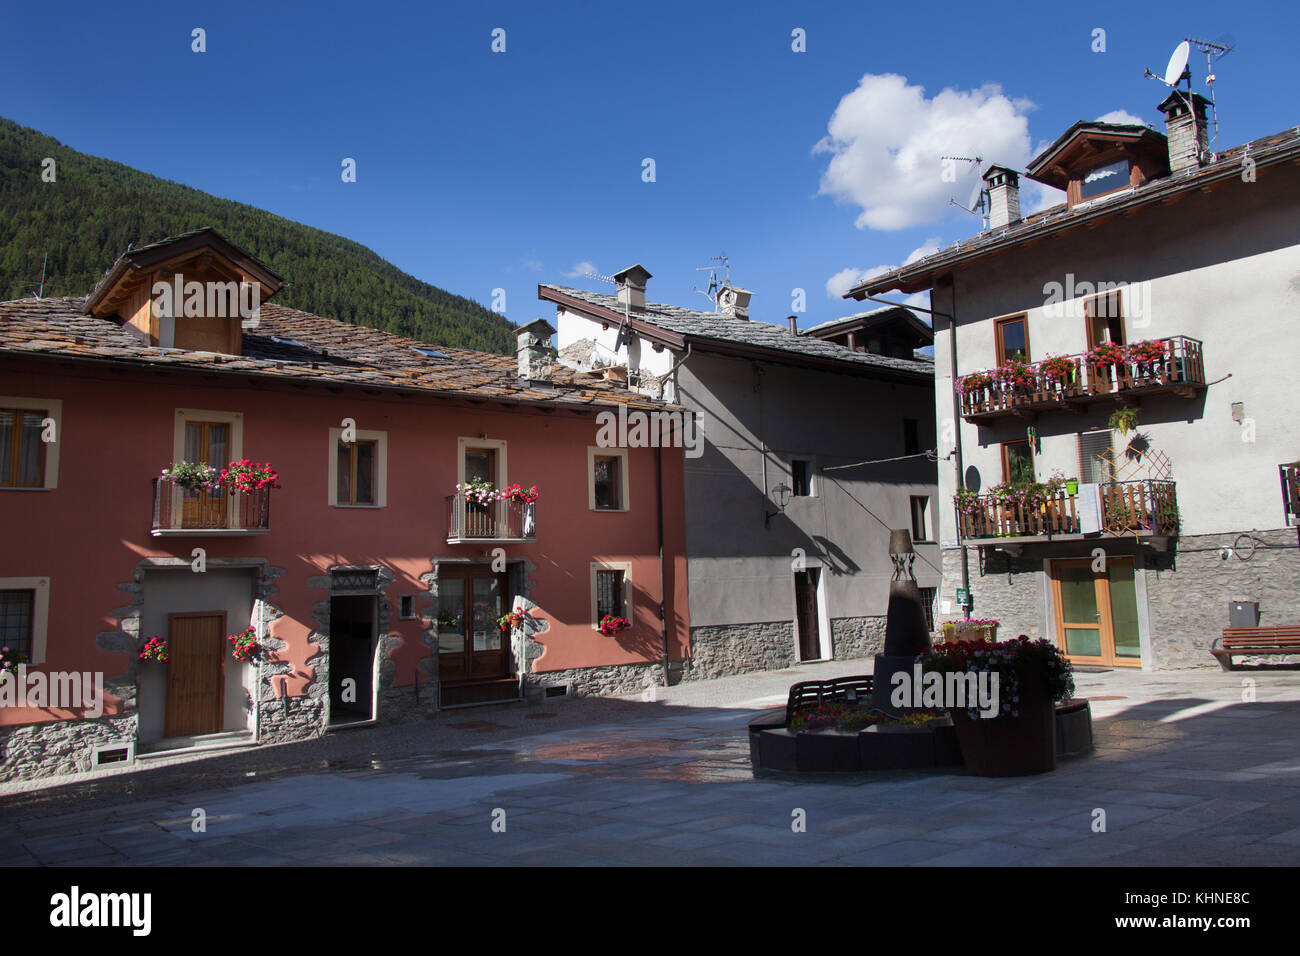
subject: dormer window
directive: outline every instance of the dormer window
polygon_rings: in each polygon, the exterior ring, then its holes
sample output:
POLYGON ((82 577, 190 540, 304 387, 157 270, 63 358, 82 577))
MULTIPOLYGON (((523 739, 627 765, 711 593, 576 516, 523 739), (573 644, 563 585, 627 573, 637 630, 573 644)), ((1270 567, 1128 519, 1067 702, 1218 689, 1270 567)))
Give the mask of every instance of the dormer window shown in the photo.
POLYGON ((1084 175, 1079 183, 1079 201, 1085 201, 1130 185, 1130 164, 1128 159, 1122 159, 1096 168, 1084 175))

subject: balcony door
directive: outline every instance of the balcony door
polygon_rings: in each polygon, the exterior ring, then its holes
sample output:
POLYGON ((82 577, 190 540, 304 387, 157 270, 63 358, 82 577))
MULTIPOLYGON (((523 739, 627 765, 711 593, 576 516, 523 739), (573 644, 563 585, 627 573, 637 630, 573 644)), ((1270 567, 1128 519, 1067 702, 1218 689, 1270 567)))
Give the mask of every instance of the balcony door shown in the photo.
MULTIPOLYGON (((230 424, 223 422, 187 421, 184 427, 184 461, 196 463, 204 463, 219 470, 230 462, 230 424)), ((182 527, 199 529, 228 527, 228 498, 224 493, 211 494, 202 490, 184 490, 180 492, 182 499, 182 527)))
POLYGON ((477 680, 496 680, 509 676, 509 632, 501 630, 497 622, 507 612, 510 598, 506 573, 493 573, 488 566, 445 567, 439 572, 438 593, 439 678, 442 683, 477 680))
POLYGON ((1051 573, 1057 642, 1070 660, 1078 664, 1110 666, 1141 666, 1141 661, 1134 561, 1130 558, 1107 558, 1104 571, 1093 571, 1093 559, 1051 561, 1051 573))
MULTIPOLYGON (((498 456, 497 448, 466 446, 464 452, 464 481, 468 483, 477 479, 485 482, 494 488, 499 488, 498 456)), ((498 507, 495 502, 487 504, 468 501, 464 503, 464 520, 461 537, 482 538, 495 538, 498 507)))

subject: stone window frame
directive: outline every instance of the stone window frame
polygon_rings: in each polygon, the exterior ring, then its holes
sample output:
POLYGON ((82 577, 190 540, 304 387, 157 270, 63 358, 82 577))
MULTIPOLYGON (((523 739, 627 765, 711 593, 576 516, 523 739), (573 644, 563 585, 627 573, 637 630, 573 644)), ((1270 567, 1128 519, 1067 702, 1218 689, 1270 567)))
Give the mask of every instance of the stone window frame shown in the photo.
POLYGON ((619 615, 631 622, 633 618, 633 592, 632 566, 630 561, 591 561, 589 575, 591 626, 593 630, 599 630, 598 594, 597 582, 599 571, 621 571, 623 575, 623 612, 619 615))
POLYGON ((337 494, 338 464, 337 449, 345 429, 341 427, 330 427, 329 432, 327 483, 327 506, 335 508, 373 510, 387 507, 388 460, 388 431, 355 429, 356 441, 372 441, 376 442, 374 488, 374 503, 339 503, 337 494))
POLYGON ((47 398, 34 398, 14 396, 0 396, 0 408, 8 408, 27 411, 43 411, 48 419, 53 419, 56 441, 45 444, 42 484, 34 486, 0 486, 0 491, 32 491, 53 490, 57 488, 59 453, 63 431, 63 403, 61 399, 47 398))
POLYGON ((32 631, 28 665, 39 665, 45 663, 47 646, 50 578, 46 577, 12 577, 0 578, 0 590, 33 590, 32 613, 32 631))
POLYGON ((612 447, 587 446, 587 483, 589 511, 597 513, 625 513, 630 511, 630 480, 628 463, 629 459, 628 449, 612 447), (620 459, 619 470, 619 482, 620 508, 597 508, 596 503, 595 480, 595 462, 597 457, 616 458, 620 459))

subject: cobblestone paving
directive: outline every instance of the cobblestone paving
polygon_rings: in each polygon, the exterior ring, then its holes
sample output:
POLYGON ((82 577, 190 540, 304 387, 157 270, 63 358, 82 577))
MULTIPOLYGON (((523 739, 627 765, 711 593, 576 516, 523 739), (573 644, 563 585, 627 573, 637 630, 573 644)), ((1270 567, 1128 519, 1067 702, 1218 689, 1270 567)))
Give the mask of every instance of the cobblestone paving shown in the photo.
POLYGON ((325 739, 0 798, 0 862, 9 865, 778 865, 1065 865, 1295 864, 1300 861, 1300 677, 1294 672, 1119 672, 1079 675, 1079 695, 1093 697, 1097 753, 1061 762, 1057 772, 1032 778, 975 778, 957 771, 797 778, 752 773, 745 726, 756 711, 780 701, 790 680, 854 672, 840 664, 666 689, 653 702, 630 699, 584 704, 585 712, 491 707, 417 724, 349 731, 325 739), (206 832, 193 832, 196 809, 206 816, 206 832), (1094 832, 1097 809, 1105 812, 1106 832, 1094 832), (1253 682, 1254 701, 1243 701, 1243 679, 1253 682))

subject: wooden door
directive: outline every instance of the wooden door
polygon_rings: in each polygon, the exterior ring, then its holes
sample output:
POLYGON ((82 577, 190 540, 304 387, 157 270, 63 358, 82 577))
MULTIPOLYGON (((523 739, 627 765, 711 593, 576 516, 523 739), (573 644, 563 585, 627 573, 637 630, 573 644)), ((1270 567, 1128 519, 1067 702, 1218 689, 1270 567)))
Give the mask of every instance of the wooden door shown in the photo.
POLYGON ((1104 570, 1094 571, 1092 559, 1052 561, 1053 600, 1058 645, 1073 662, 1088 665, 1117 666, 1141 666, 1134 562, 1131 558, 1107 558, 1104 570))
POLYGON ((487 566, 444 569, 439 576, 439 678, 443 683, 470 680, 492 680, 509 676, 510 632, 501 630, 497 622, 509 609, 508 575, 504 573, 493 573, 487 566))
POLYGON ((811 569, 804 571, 795 572, 796 610, 799 639, 799 649, 800 661, 820 660, 822 656, 821 650, 817 598, 817 588, 819 569, 811 569))
MULTIPOLYGON (((185 425, 185 438, 184 459, 191 462, 207 464, 219 470, 227 465, 230 460, 230 425, 226 423, 197 421, 187 421, 185 425)), ((205 491, 182 491, 182 527, 201 529, 226 527, 228 522, 228 496, 224 493, 209 494, 205 491)))
POLYGON ((223 728, 224 712, 224 670, 227 651, 225 612, 169 614, 165 737, 190 736, 220 732, 223 728))

